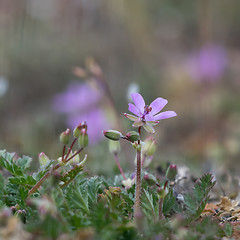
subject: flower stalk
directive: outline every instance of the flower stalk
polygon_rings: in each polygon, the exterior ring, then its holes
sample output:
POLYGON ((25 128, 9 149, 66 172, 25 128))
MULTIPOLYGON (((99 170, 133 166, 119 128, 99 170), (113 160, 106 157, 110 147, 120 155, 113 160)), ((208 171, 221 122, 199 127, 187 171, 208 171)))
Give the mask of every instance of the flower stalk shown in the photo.
MULTIPOLYGON (((63 164, 59 163, 55 165, 38 181, 32 188, 32 189, 29 190, 28 195, 29 196, 35 192, 41 185, 44 180, 51 175, 51 173, 58 169, 58 168, 62 166, 62 165, 63 164)), ((83 150, 83 148, 80 149, 73 155, 69 158, 67 159, 65 158, 63 162, 66 163, 68 162, 83 150)))
MULTIPOLYGON (((134 214, 134 218, 136 218, 141 212, 141 146, 140 139, 138 140, 137 157, 136 175, 136 184, 135 197, 134 214)), ((138 129, 139 137, 141 132, 141 127, 139 127, 138 129)))
MULTIPOLYGON (((68 162, 81 152, 87 145, 86 143, 84 146, 80 146, 80 149, 70 156, 70 154, 72 151, 74 145, 79 138, 83 136, 82 135, 81 133, 78 137, 75 137, 70 146, 70 148, 68 148, 68 151, 65 157, 66 146, 69 142, 69 139, 70 129, 68 129, 60 135, 60 141, 64 144, 62 153, 61 162, 51 167, 51 169, 45 173, 45 175, 29 190, 28 195, 29 196, 35 192, 41 185, 44 180, 48 177, 56 170, 64 164, 65 164, 68 162)), ((87 126, 85 122, 84 123, 82 126, 81 124, 78 126, 81 126, 81 130, 84 130, 84 137, 88 137, 87 132, 87 126)))
POLYGON ((118 157, 118 154, 116 153, 112 154, 114 155, 114 158, 116 163, 118 167, 120 172, 121 172, 122 175, 124 180, 128 180, 127 179, 120 164, 118 157))

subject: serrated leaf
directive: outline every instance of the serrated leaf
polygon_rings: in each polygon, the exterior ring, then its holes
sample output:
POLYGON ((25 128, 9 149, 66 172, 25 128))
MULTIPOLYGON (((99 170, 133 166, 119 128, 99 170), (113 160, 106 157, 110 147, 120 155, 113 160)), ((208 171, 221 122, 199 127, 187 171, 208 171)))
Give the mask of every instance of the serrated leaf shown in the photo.
POLYGON ((83 211, 85 213, 89 214, 88 197, 88 190, 86 186, 82 185, 81 186, 77 186, 73 184, 69 185, 66 192, 66 198, 68 201, 69 206, 74 209, 79 209, 83 211))
POLYGON ((197 181, 196 182, 192 191, 184 196, 184 203, 189 213, 189 219, 194 218, 198 218, 204 209, 208 201, 209 197, 210 190, 212 189, 215 184, 215 181, 213 181, 213 176, 210 174, 205 174, 197 181))
POLYGON ((93 177, 89 179, 87 183, 88 187, 89 204, 96 204, 97 202, 97 200, 98 192, 101 186, 102 182, 98 177, 93 177))
POLYGON ((171 189, 169 189, 169 191, 165 197, 164 196, 163 204, 163 208, 162 210, 164 215, 167 215, 169 213, 176 203, 176 198, 173 194, 173 190, 171 189))
POLYGON ((6 159, 5 157, 6 155, 3 156, 2 154, 0 157, 0 165, 13 174, 13 175, 18 176, 22 176, 23 174, 23 173, 20 167, 16 165, 16 164, 12 162, 12 158, 10 161, 8 156, 6 159))
POLYGON ((155 211, 156 209, 153 202, 153 198, 151 194, 150 194, 144 189, 143 188, 144 194, 142 197, 142 207, 146 215, 151 219, 154 218, 152 219, 156 220, 156 215, 157 213, 155 211))
POLYGON ((31 158, 27 156, 21 156, 23 157, 19 158, 16 160, 16 164, 20 167, 22 171, 24 171, 28 170, 32 161, 32 158, 31 158))
POLYGON ((68 182, 72 181, 79 173, 83 171, 83 165, 75 165, 72 169, 67 172, 61 177, 61 181, 65 183, 68 182))
POLYGON ((25 185, 28 187, 29 185, 29 187, 35 185, 37 181, 32 177, 34 176, 28 175, 24 175, 26 176, 16 177, 9 177, 9 179, 8 179, 10 183, 14 184, 25 185))

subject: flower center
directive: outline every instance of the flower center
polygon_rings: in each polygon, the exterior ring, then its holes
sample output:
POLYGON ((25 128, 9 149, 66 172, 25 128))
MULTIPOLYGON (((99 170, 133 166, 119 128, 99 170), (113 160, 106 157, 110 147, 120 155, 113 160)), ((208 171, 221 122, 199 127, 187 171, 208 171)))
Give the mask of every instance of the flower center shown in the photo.
POLYGON ((143 120, 145 116, 152 111, 152 107, 151 107, 148 105, 147 105, 144 107, 143 120))

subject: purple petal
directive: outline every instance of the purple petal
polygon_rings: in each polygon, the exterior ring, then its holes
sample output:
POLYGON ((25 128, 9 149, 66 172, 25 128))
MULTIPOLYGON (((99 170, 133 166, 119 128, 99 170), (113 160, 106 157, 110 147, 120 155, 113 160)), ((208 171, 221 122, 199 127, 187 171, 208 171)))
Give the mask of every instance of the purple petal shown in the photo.
POLYGON ((88 111, 89 107, 90 108, 96 107, 100 99, 101 99, 102 93, 96 89, 85 83, 84 84, 80 83, 71 83, 67 89, 63 93, 59 93, 54 96, 53 103, 53 107, 55 111, 63 113, 75 114, 77 112, 83 112, 88 111))
POLYGON ((138 109, 134 104, 130 103, 128 104, 129 106, 128 110, 134 114, 138 116, 142 116, 141 115, 138 109))
POLYGON ((143 114, 145 105, 145 102, 142 96, 138 93, 132 93, 131 95, 134 103, 138 109, 141 114, 143 114))
POLYGON ((148 121, 155 121, 155 117, 152 115, 148 114, 145 116, 145 120, 148 121))
POLYGON ((150 106, 152 109, 151 113, 152 115, 156 114, 162 110, 168 102, 167 100, 159 97, 160 98, 155 99, 150 105, 150 106))
POLYGON ((155 120, 159 120, 173 117, 177 116, 177 114, 173 111, 164 111, 166 112, 162 112, 154 116, 155 120))

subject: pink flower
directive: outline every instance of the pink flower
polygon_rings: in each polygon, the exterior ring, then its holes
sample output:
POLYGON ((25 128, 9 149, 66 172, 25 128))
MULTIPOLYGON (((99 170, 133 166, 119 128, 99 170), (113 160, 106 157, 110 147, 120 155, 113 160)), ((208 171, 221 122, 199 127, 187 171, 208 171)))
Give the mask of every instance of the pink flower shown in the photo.
POLYGON ((54 110, 58 112, 67 114, 67 124, 70 128, 74 128, 81 122, 86 121, 88 126, 89 143, 95 144, 102 139, 102 131, 107 128, 110 128, 112 124, 109 123, 107 116, 101 107, 100 102, 103 96, 103 93, 97 89, 86 83, 71 83, 65 92, 55 95, 53 101, 53 106, 54 110))
POLYGON ((134 127, 138 127, 143 126, 145 130, 151 133, 155 132, 153 125, 159 124, 159 120, 173 117, 178 115, 173 111, 167 111, 159 113, 165 106, 168 102, 166 99, 160 98, 160 97, 154 100, 150 105, 146 105, 144 100, 142 96, 138 93, 132 93, 131 96, 133 100, 134 104, 130 103, 129 102, 129 106, 128 110, 134 114, 137 116, 135 116, 130 114, 124 113, 124 117, 125 116, 132 121, 134 121, 133 126, 134 127))
POLYGON ((214 82, 218 81, 223 74, 226 68, 227 62, 227 58, 226 53, 223 47, 216 45, 207 45, 205 46, 204 46, 197 52, 190 57, 187 62, 187 69, 190 74, 193 78, 195 80, 201 82, 210 82, 214 83, 214 82))

